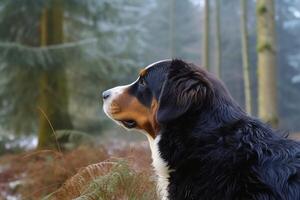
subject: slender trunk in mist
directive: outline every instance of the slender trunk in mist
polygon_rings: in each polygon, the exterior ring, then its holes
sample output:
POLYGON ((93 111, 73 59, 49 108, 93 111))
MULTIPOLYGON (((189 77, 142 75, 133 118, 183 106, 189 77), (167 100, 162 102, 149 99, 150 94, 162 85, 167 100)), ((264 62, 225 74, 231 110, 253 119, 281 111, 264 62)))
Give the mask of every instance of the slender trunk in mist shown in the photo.
POLYGON ((270 122, 275 128, 278 124, 277 96, 276 69, 276 41, 275 30, 274 7, 274 0, 257 0, 256 4, 257 20, 257 43, 258 65, 258 110, 259 116, 265 121, 270 122))
POLYGON ((251 82, 249 68, 248 48, 248 42, 247 17, 247 0, 240 0, 241 8, 241 33, 242 53, 243 69, 244 83, 245 103, 246 110, 251 116, 252 112, 252 105, 251 86, 251 82))
POLYGON ((210 30, 209 25, 209 0, 205 0, 204 7, 204 12, 203 10, 204 15, 203 32, 203 37, 202 41, 203 45, 202 50, 202 66, 209 70, 210 66, 209 65, 209 28, 210 30))
MULTIPOLYGON (((59 65, 63 65, 60 63, 56 63, 55 66, 50 66, 41 73, 39 87, 39 116, 38 139, 38 148, 57 148, 54 134, 52 129, 68 129, 72 128, 70 117, 68 111, 68 96, 66 74, 64 67, 59 65)), ((63 41, 63 5, 61 0, 53 0, 49 8, 47 8, 43 11, 40 22, 40 42, 41 46, 46 46, 56 44, 61 44, 63 41)))
POLYGON ((170 45, 170 58, 174 58, 176 56, 176 52, 175 35, 175 12, 176 0, 170 0, 170 17, 169 21, 170 25, 169 33, 170 45))
POLYGON ((221 40, 220 23, 220 0, 216 0, 215 3, 215 16, 216 34, 216 74, 220 79, 221 77, 221 40))

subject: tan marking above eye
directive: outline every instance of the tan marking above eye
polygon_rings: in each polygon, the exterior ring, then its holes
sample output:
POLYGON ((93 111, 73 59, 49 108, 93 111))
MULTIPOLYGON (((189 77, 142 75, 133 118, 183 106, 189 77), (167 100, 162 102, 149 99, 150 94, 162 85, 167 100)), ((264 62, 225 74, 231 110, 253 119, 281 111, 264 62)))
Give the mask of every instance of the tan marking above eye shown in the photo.
POLYGON ((144 77, 147 73, 147 69, 142 69, 139 74, 141 76, 139 77, 144 77))

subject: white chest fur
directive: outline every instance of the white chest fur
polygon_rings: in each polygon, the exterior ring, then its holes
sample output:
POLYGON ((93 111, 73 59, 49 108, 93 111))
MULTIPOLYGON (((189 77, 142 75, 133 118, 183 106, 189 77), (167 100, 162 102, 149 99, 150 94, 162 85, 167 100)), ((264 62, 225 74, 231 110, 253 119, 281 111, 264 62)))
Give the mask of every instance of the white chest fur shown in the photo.
POLYGON ((151 151, 152 153, 152 157, 153 161, 152 164, 154 168, 157 175, 157 189, 160 196, 162 200, 168 200, 168 194, 169 176, 170 170, 165 160, 161 158, 160 152, 159 150, 158 143, 160 140, 160 135, 154 139, 149 136, 148 137, 149 142, 151 151))

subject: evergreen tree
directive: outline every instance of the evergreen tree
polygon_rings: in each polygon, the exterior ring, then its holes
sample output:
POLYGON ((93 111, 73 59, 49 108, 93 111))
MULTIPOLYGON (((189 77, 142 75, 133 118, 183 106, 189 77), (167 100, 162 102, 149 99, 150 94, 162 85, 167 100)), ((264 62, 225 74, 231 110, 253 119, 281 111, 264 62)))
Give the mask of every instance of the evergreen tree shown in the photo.
POLYGON ((134 35, 139 33, 139 27, 135 27, 125 24, 123 20, 129 21, 133 24, 138 21, 136 17, 140 14, 138 7, 140 3, 132 1, 122 1, 117 4, 113 1, 66 1, 53 0, 37 1, 7 0, 1 2, 0 19, 0 54, 2 61, 0 67, 1 72, 0 93, 0 124, 16 132, 29 133, 39 130, 40 134, 47 137, 40 137, 39 143, 41 147, 54 146, 50 122, 54 129, 72 128, 68 110, 69 94, 73 97, 76 92, 69 90, 67 86, 77 86, 77 90, 84 91, 85 95, 77 95, 78 99, 70 101, 83 108, 84 103, 96 102, 98 109, 99 90, 117 80, 124 79, 129 73, 133 66, 138 64, 141 59, 142 51, 138 55, 133 52, 141 42, 137 40, 138 36, 134 35), (125 74, 116 73, 126 66, 125 74), (83 87, 89 83, 91 87, 83 87), (127 16, 124 15, 126 9, 127 16))

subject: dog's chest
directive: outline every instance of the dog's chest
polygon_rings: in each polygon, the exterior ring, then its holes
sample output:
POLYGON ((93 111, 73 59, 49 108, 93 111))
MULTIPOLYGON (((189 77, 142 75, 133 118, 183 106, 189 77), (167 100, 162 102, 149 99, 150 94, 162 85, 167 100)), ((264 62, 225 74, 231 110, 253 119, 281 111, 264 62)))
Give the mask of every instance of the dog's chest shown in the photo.
POLYGON ((160 153, 158 144, 160 140, 160 135, 153 140, 152 138, 148 137, 152 154, 152 158, 153 160, 152 164, 155 170, 157 177, 157 189, 160 196, 162 200, 168 200, 168 190, 170 171, 171 171, 168 166, 165 160, 162 158, 160 153))

